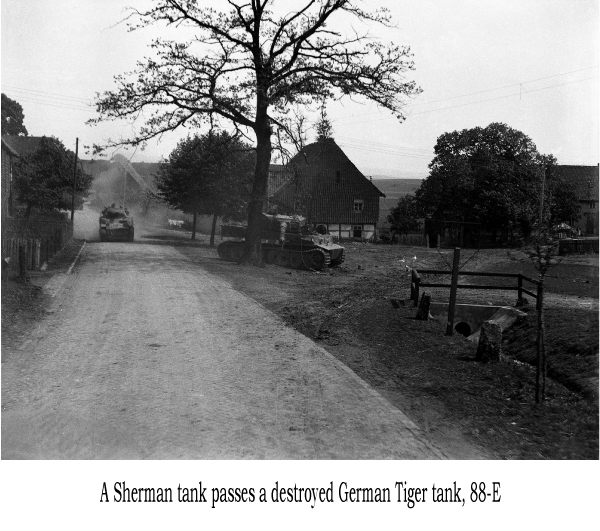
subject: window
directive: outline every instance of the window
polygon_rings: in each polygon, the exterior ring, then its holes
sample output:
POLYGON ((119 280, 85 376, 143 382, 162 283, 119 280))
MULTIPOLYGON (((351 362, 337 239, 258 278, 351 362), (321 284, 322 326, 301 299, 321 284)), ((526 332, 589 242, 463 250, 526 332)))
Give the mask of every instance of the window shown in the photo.
POLYGON ((591 201, 590 204, 590 209, 595 209, 596 207, 596 203, 593 201, 591 201))
POLYGON ((362 225, 354 225, 353 228, 353 237, 356 238, 361 238, 362 236, 362 225))
POLYGON ((357 212, 363 212, 364 202, 363 200, 355 199, 354 202, 354 211, 357 212))

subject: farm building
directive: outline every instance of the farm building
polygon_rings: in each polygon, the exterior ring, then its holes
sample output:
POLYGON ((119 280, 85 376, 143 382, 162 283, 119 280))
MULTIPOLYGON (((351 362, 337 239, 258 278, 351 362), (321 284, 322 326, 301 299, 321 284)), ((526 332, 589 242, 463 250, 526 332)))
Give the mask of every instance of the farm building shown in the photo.
POLYGON ((269 189, 269 210, 285 214, 296 214, 305 216, 312 225, 319 229, 326 229, 335 237, 342 239, 372 239, 376 234, 379 212, 379 199, 385 196, 376 186, 359 171, 333 139, 327 138, 308 145, 285 166, 271 165, 269 189))
POLYGON ((599 236, 599 214, 598 210, 599 194, 599 166, 558 165, 557 168, 562 177, 576 189, 579 202, 581 207, 579 220, 572 223, 571 226, 579 231, 582 235, 589 236, 599 236))

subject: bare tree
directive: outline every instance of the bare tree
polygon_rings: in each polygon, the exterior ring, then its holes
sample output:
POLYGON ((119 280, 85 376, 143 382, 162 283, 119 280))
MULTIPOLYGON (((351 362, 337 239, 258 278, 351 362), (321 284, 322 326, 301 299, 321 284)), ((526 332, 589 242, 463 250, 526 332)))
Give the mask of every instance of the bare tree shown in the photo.
POLYGON ((544 307, 545 285, 545 278, 549 270, 559 264, 562 260, 558 257, 559 251, 559 241, 552 232, 552 218, 549 208, 545 207, 546 200, 544 195, 546 184, 546 166, 542 165, 539 171, 540 179, 539 202, 539 210, 536 231, 526 246, 523 250, 530 260, 538 273, 539 283, 537 306, 537 338, 536 342, 537 350, 536 383, 535 399, 537 403, 545 401, 546 391, 547 361, 545 343, 545 314, 544 307))
POLYGON ((360 33, 348 23, 348 18, 367 24, 392 25, 387 10, 366 11, 359 6, 361 0, 308 0, 294 12, 285 13, 285 4, 276 11, 277 0, 222 1, 227 10, 218 11, 210 7, 200 7, 198 0, 157 0, 155 6, 145 11, 133 10, 127 20, 131 31, 156 24, 178 28, 183 33, 181 42, 158 38, 151 45, 157 56, 139 62, 136 71, 115 78, 118 88, 98 96, 96 103, 99 116, 90 123, 121 118, 134 123, 146 110, 144 123, 132 138, 108 142, 106 147, 127 144, 136 145, 182 126, 198 127, 224 120, 231 122, 237 130, 254 133, 256 143, 256 162, 251 200, 248 207, 248 236, 243 262, 260 264, 260 223, 266 198, 274 127, 284 127, 282 120, 291 105, 309 105, 325 99, 353 95, 362 97, 390 110, 399 120, 405 119, 402 112, 403 98, 421 92, 414 81, 407 81, 403 75, 414 68, 409 47, 380 43, 366 31, 360 33), (338 18, 349 31, 342 32, 329 25, 338 18))

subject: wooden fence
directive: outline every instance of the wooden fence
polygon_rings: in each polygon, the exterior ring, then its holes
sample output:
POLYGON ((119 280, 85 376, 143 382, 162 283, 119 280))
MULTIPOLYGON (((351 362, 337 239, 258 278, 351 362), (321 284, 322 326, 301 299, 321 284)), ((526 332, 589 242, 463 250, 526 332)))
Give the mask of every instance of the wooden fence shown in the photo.
POLYGON ((559 242, 559 255, 563 256, 570 254, 599 254, 599 239, 561 239, 559 242))
MULTIPOLYGON (((542 299, 541 292, 541 286, 539 282, 519 273, 517 274, 491 273, 489 272, 473 272, 459 271, 457 276, 476 276, 483 277, 512 278, 516 279, 516 286, 496 285, 457 284, 457 289, 497 290, 517 291, 518 296, 518 300, 522 299, 524 293, 525 293, 537 299, 536 309, 539 309, 539 304, 542 299), (531 283, 536 287, 535 293, 527 289, 523 285, 524 281, 531 283)), ((418 306, 420 288, 425 287, 448 288, 452 287, 450 283, 437 283, 423 282, 420 274, 448 275, 452 275, 452 271, 432 270, 424 270, 418 271, 413 268, 411 279, 411 298, 414 302, 414 306, 418 306)))
POLYGON ((2 248, 3 269, 7 269, 20 272, 22 260, 26 270, 32 270, 39 269, 44 262, 48 262, 56 253, 61 250, 72 237, 72 226, 71 222, 45 220, 35 221, 27 221, 19 220, 13 222, 3 235, 1 244, 2 248))
POLYGON ((14 270, 20 270, 21 260, 23 260, 25 269, 30 270, 35 269, 39 269, 41 265, 41 240, 37 239, 29 239, 14 238, 2 241, 2 255, 8 268, 14 270))

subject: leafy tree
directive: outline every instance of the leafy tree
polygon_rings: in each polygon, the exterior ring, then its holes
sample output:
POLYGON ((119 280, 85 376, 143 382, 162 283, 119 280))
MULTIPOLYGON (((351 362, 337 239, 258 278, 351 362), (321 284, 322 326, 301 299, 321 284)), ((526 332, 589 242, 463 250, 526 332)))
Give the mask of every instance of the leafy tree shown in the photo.
POLYGON ((390 209, 390 213, 387 218, 391 226, 392 231, 406 234, 420 230, 420 222, 417 218, 419 217, 415 197, 409 194, 400 198, 396 207, 390 209))
POLYGON ((333 128, 329 119, 328 118, 324 104, 322 104, 320 111, 320 116, 316 126, 317 137, 317 141, 323 141, 333 137, 333 128))
MULTIPOLYGON (((16 169, 15 180, 17 199, 27 205, 26 216, 30 215, 32 208, 43 210, 69 210, 72 204, 73 184, 73 166, 75 157, 73 152, 67 150, 60 140, 53 137, 42 137, 37 149, 28 155, 24 156, 22 162, 16 169)), ((81 197, 88 192, 93 180, 92 175, 85 173, 79 165, 77 169, 75 190, 81 203, 81 197)))
POLYGON ((287 4, 277 0, 227 1, 225 11, 199 6, 197 0, 157 0, 154 6, 144 11, 134 10, 129 18, 132 30, 156 24, 177 28, 181 36, 180 42, 159 38, 151 44, 156 56, 140 62, 135 72, 115 78, 119 87, 97 98, 98 117, 90 122, 124 119, 133 122, 144 112, 149 118, 132 138, 107 143, 136 145, 182 126, 196 128, 205 123, 215 124, 223 120, 254 135, 256 142, 256 161, 251 199, 248 208, 248 235, 243 262, 259 264, 262 259, 260 233, 263 208, 266 203, 273 128, 288 130, 286 115, 294 105, 304 106, 336 96, 354 95, 376 102, 402 120, 402 97, 416 95, 421 91, 414 82, 405 80, 405 72, 414 69, 409 48, 382 44, 368 34, 372 23, 391 24, 387 10, 366 11, 358 6, 359 0, 308 0, 291 13, 287 4), (330 26, 337 19, 341 28, 330 26))
POLYGON ((27 136, 28 133, 23 123, 24 121, 24 116, 22 107, 19 103, 2 93, 1 96, 1 135, 23 136, 27 136))
POLYGON ((444 134, 438 138, 435 148, 435 157, 429 166, 430 174, 415 194, 417 204, 427 217, 440 221, 462 221, 479 222, 484 229, 491 231, 494 240, 498 231, 517 227, 526 238, 530 235, 537 212, 540 190, 540 168, 545 167, 547 180, 546 193, 549 203, 557 207, 551 211, 555 221, 566 221, 577 215, 578 203, 574 192, 569 190, 567 184, 561 182, 555 169, 556 162, 554 157, 540 154, 531 139, 521 132, 501 123, 493 123, 485 128, 478 127, 444 134))
POLYGON ((186 139, 180 142, 167 161, 161 165, 157 183, 159 194, 170 206, 193 215, 193 226, 191 239, 195 240, 196 223, 198 214, 213 215, 210 243, 213 247, 217 220, 221 216, 227 219, 243 219, 249 196, 248 190, 254 165, 254 154, 250 147, 228 133, 211 131, 207 134, 186 139))

